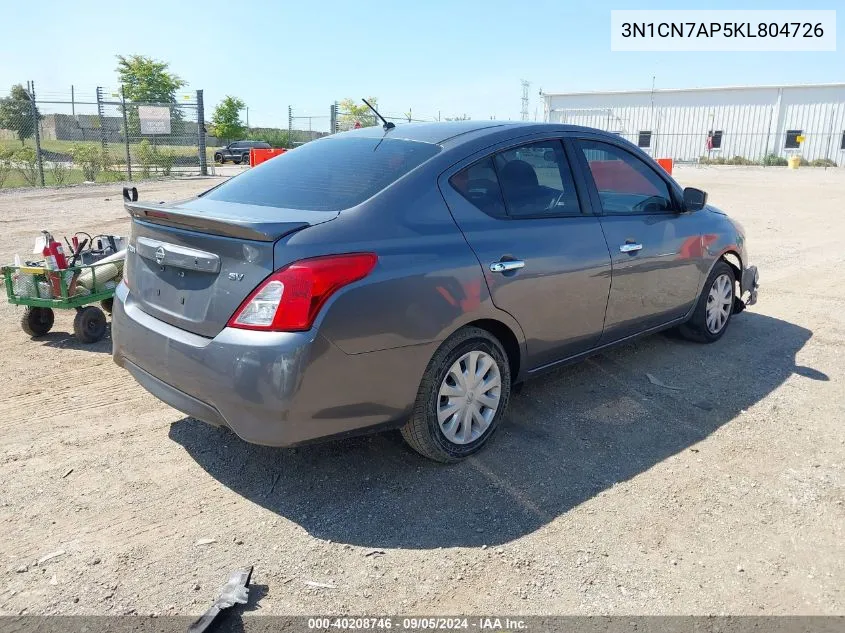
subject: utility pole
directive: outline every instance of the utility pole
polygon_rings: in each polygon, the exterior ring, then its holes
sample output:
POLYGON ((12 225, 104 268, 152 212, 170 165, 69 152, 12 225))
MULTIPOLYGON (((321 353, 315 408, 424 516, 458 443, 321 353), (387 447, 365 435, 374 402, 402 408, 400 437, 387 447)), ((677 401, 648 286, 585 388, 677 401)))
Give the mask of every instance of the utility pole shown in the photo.
POLYGON ((250 127, 249 122, 249 108, 250 107, 246 106, 246 126, 248 131, 250 127))
POLYGON ((521 80, 522 88, 522 97, 521 120, 525 121, 529 121, 528 107, 529 109, 529 92, 530 82, 526 80, 521 80))

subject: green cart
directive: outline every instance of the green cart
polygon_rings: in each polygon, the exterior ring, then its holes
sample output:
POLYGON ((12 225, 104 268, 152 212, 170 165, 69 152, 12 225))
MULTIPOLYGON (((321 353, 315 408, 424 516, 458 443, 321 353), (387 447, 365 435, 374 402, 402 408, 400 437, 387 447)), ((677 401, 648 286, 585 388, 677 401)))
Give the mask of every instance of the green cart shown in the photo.
POLYGON ((120 260, 73 267, 61 270, 49 270, 41 266, 5 266, 0 269, 5 282, 8 301, 12 304, 26 306, 21 322, 22 329, 32 337, 44 336, 54 325, 54 309, 75 309, 77 313, 74 319, 74 334, 82 343, 93 343, 102 339, 106 331, 106 318, 104 310, 110 313, 115 289, 120 280, 124 262, 120 260))

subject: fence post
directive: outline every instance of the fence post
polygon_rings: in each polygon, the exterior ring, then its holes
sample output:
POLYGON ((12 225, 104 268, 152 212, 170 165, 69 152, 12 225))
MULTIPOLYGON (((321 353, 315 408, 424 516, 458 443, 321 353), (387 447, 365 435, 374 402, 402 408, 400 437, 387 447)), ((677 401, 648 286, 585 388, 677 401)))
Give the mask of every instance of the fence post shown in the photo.
POLYGON ((102 95, 102 87, 98 86, 96 89, 96 95, 98 115, 98 120, 100 129, 101 143, 103 151, 107 149, 106 144, 107 144, 105 127, 104 122, 104 107, 102 95))
POLYGON ((36 149, 36 155, 39 174, 39 179, 41 187, 45 186, 43 163, 40 140, 39 119, 35 99, 35 94, 34 81, 31 83, 29 96, 31 113, 34 124, 34 134, 36 149))
POLYGON ((208 175, 206 148, 206 134, 204 114, 204 99, 203 90, 200 89, 196 91, 197 113, 198 137, 198 146, 200 173, 203 177, 208 175))
POLYGON ((292 121, 293 117, 292 110, 292 106, 289 105, 288 112, 289 110, 288 123, 288 144, 293 148, 292 133, 292 121))
POLYGON ((125 93, 124 86, 121 84, 121 91, 122 111, 124 135, 126 165, 128 180, 132 181, 131 159, 129 143, 129 138, 128 121, 126 107, 125 93))
POLYGON ((330 134, 333 134, 337 132, 337 103, 333 103, 330 107, 330 134))

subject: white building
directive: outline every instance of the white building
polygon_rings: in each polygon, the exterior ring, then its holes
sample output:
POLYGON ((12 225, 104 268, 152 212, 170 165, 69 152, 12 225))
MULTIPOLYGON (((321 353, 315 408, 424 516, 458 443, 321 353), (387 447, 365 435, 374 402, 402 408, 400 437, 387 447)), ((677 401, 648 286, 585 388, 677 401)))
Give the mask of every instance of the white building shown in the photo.
POLYGON ((619 133, 655 157, 673 158, 677 161, 693 161, 703 156, 731 158, 737 156, 757 161, 770 154, 786 157, 797 153, 809 160, 828 158, 845 167, 845 83, 811 85, 743 86, 735 87, 543 94, 545 121, 582 125, 619 133))

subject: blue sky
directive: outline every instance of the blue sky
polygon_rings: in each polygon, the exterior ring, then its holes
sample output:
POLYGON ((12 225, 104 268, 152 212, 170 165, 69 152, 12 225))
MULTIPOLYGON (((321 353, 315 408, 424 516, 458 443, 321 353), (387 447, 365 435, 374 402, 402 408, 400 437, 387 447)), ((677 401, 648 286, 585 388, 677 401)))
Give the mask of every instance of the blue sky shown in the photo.
MULTIPOLYGON (((0 0, 16 8, 4 11, 3 42, 0 52, 0 92, 14 83, 34 80, 39 95, 68 94, 72 83, 83 96, 92 96, 95 85, 115 86, 115 55, 138 53, 169 62, 172 70, 204 92, 212 107, 225 94, 239 95, 250 107, 250 124, 285 127, 289 104, 298 114, 327 115, 330 103, 345 97, 377 96, 383 111, 398 115, 412 107, 414 119, 466 114, 476 118, 519 118, 522 78, 532 81, 530 114, 540 107, 539 88, 549 92, 649 88, 655 75, 657 88, 780 83, 821 83, 845 81, 845 6, 841 1, 813 2, 806 9, 837 9, 838 52, 812 53, 650 53, 610 52, 610 9, 679 9, 677 2, 609 2, 430 0, 423 2, 248 1, 192 2, 148 0, 132 2, 43 1, 26 5, 0 0)), ((797 9, 802 2, 717 2, 688 2, 683 9, 797 9)))

